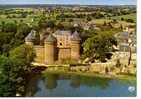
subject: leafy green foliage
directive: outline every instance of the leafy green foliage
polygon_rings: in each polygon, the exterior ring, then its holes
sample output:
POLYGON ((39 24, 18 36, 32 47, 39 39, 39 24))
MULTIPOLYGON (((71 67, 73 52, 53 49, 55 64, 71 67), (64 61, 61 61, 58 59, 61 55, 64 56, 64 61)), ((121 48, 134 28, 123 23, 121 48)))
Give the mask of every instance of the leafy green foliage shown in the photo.
POLYGON ((91 21, 93 19, 91 17, 87 17, 87 21, 91 21))
POLYGON ((5 97, 11 96, 15 96, 16 94, 16 86, 15 88, 16 85, 12 79, 10 79, 11 77, 11 71, 12 67, 11 69, 12 65, 13 65, 11 60, 9 60, 9 58, 2 56, 0 56, 0 96, 5 97))
POLYGON ((10 52, 10 56, 9 56, 12 61, 13 61, 14 65, 12 67, 12 71, 14 71, 13 75, 14 79, 15 81, 16 79, 16 85, 17 85, 16 87, 17 91, 23 95, 24 95, 26 83, 27 83, 27 77, 29 76, 27 76, 31 71, 31 62, 34 60, 35 54, 33 49, 32 46, 24 44, 25 45, 22 45, 18 47, 11 51, 10 52))
MULTIPOLYGON (((10 57, 14 62, 14 64, 15 62, 17 66, 18 64, 18 68, 22 68, 24 70, 28 70, 31 68, 29 67, 31 62, 34 60, 35 54, 33 49, 32 46, 24 44, 20 46, 11 51, 10 52, 10 57), (24 69, 23 67, 24 65, 24 69)), ((15 70, 17 68, 16 66, 15 70)))
POLYGON ((46 19, 48 19, 44 16, 41 16, 40 21, 39 19, 38 25, 40 28, 41 30, 43 28, 44 30, 47 26, 47 23, 46 25, 47 21, 46 19))
POLYGON ((27 36, 31 29, 27 24, 23 23, 22 23, 18 25, 17 32, 15 35, 17 39, 24 39, 25 36, 27 36))
POLYGON ((3 28, 4 31, 2 32, 15 32, 13 33, 17 32, 17 25, 14 23, 9 22, 9 23, 4 24, 4 28, 3 26, 4 30, 3 28))
POLYGON ((28 76, 27 76, 31 71, 31 65, 30 63, 34 60, 35 54, 33 50, 32 46, 28 45, 22 45, 16 48, 11 51, 10 50, 10 54, 9 57, 1 56, 0 57, 0 96, 15 96, 17 92, 21 94, 22 95, 24 95, 25 90, 26 90, 25 86, 26 86, 28 80, 27 79, 28 76))
POLYGON ((115 44, 116 46, 116 42, 112 34, 111 33, 103 32, 102 33, 98 33, 93 35, 92 37, 87 39, 84 43, 83 45, 84 49, 84 57, 88 57, 94 59, 94 60, 97 59, 103 62, 106 61, 107 55, 106 57, 106 53, 110 52, 111 50, 112 52, 112 45, 113 45, 115 44))
POLYGON ((5 54, 7 55, 11 49, 12 49, 24 43, 24 39, 30 31, 31 30, 29 26, 27 24, 23 23, 18 24, 16 23, 7 23, 3 22, 2 24, 1 22, 0 38, 0 54, 5 54))
POLYGON ((12 39, 14 34, 10 32, 9 33, 1 32, 0 35, 0 53, 7 53, 10 49, 11 48, 11 44, 9 43, 11 43, 11 39, 12 39))

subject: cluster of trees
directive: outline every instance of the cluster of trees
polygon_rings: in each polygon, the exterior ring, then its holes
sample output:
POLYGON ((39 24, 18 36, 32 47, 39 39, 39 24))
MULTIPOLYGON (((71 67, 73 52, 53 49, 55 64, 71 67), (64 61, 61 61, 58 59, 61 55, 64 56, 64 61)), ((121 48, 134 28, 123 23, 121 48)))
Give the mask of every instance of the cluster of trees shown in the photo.
POLYGON ((35 56, 35 55, 34 51, 32 47, 28 45, 24 45, 24 40, 25 38, 31 30, 32 29, 31 26, 30 26, 22 21, 18 22, 16 21, 10 22, 6 22, 2 21, 0 25, 0 96, 16 96, 17 92, 18 93, 23 96, 25 95, 26 85, 28 81, 27 75, 31 72, 31 66, 30 64, 33 60, 35 56))
POLYGON ((6 22, 8 23, 3 22, 1 23, 0 28, 0 54, 8 54, 9 51, 14 48, 24 43, 24 39, 31 30, 31 29, 27 24, 22 22, 21 23, 17 23, 16 21, 14 22, 6 22))
POLYGON ((114 7, 110 6, 112 7, 106 7, 105 5, 105 7, 89 8, 81 8, 80 6, 80 9, 73 11, 70 10, 68 14, 68 11, 64 11, 66 10, 64 9, 63 13, 60 14, 60 11, 59 13, 56 17, 56 19, 60 19, 73 18, 85 18, 89 16, 89 17, 97 19, 108 17, 111 18, 113 16, 118 16, 125 15, 133 13, 136 13, 136 11, 135 7, 130 7, 132 8, 128 7, 120 7, 116 6, 118 7, 114 7))
POLYGON ((0 55, 0 96, 7 96, 5 97, 12 96, 16 96, 17 93, 23 96, 25 95, 26 87, 27 82, 28 82, 27 78, 29 74, 31 71, 31 65, 30 63, 34 60, 35 54, 34 50, 33 50, 32 46, 28 45, 24 45, 26 44, 22 45, 10 51, 10 53, 8 57, 3 55, 0 55))
MULTIPOLYGON (((58 21, 50 19, 46 18, 48 17, 42 16, 41 16, 37 24, 34 28, 35 30, 40 31, 44 29, 50 28, 52 31, 52 32, 59 29, 62 30, 71 30, 72 32, 76 29, 75 28, 73 25, 69 24, 63 24, 63 22, 62 21, 58 21)), ((78 31, 80 29, 78 26, 78 31)))
POLYGON ((24 10, 25 9, 18 10, 12 9, 8 8, 10 9, 0 9, 0 11, 1 15, 5 15, 16 14, 23 14, 23 13, 27 15, 30 15, 34 13, 34 11, 24 10))
POLYGON ((74 13, 70 14, 72 13, 68 14, 63 13, 65 14, 58 14, 56 17, 57 21, 59 19, 74 18, 84 18, 89 17, 97 19, 104 18, 105 16, 105 15, 101 13, 96 12, 94 13, 89 14, 83 13, 78 13, 80 14, 76 13, 74 13))
POLYGON ((122 16, 121 21, 125 21, 130 23, 134 23, 135 21, 133 19, 129 18, 123 18, 122 16))
POLYGON ((84 50, 83 48, 83 58, 88 58, 91 60, 89 61, 95 62, 93 61, 98 60, 102 62, 106 62, 106 59, 110 59, 110 56, 113 54, 109 53, 113 51, 113 50, 112 46, 115 45, 117 45, 117 42, 113 35, 113 33, 109 31, 105 31, 100 32, 96 33, 96 32, 91 34, 91 37, 90 37, 84 41, 83 46, 84 50))
POLYGON ((10 18, 26 18, 27 16, 27 14, 23 12, 23 13, 16 15, 18 14, 9 14, 5 17, 10 18))

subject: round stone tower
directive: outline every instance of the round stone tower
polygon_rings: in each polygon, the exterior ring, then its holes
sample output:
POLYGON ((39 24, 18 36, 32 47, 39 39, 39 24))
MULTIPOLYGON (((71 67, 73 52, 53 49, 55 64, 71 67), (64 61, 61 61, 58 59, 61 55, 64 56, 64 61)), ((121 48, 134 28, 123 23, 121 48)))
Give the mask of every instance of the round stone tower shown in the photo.
POLYGON ((77 31, 76 31, 72 34, 71 41, 71 59, 77 59, 75 60, 80 59, 80 43, 81 39, 77 31))
POLYGON ((49 36, 45 39, 44 43, 45 49, 45 64, 53 64, 55 60, 55 58, 56 54, 55 56, 56 43, 57 41, 55 37, 51 34, 49 34, 49 36))

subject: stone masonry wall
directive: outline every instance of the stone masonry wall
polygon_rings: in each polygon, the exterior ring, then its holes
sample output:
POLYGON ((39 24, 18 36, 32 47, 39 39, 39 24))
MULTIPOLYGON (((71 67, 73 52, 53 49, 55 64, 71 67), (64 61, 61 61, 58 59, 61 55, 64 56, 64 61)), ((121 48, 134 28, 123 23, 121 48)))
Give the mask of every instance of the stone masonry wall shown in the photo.
POLYGON ((36 50, 36 55, 35 62, 40 63, 44 63, 44 53, 45 55, 44 50, 44 46, 34 46, 35 52, 36 50))
POLYGON ((71 57, 71 49, 69 48, 59 48, 58 53, 58 58, 59 60, 64 59, 72 58, 71 57))

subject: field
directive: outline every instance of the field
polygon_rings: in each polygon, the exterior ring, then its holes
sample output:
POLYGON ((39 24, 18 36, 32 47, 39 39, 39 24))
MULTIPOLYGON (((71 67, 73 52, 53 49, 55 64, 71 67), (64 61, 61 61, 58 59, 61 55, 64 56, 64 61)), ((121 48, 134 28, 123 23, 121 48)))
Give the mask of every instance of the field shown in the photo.
MULTIPOLYGON (((21 20, 25 23, 31 24, 32 23, 37 23, 35 22, 39 19, 43 12, 41 9, 41 11, 38 9, 30 8, 30 9, 28 8, 20 9, 16 8, 18 9, 9 9, 12 11, 8 14, 1 14, 0 12, 0 24, 3 21, 7 23, 8 22, 20 22, 21 20), (31 14, 27 14, 26 17, 20 17, 22 14, 22 12, 26 12, 31 14), (12 17, 8 17, 8 16, 12 16, 12 17), (13 17, 14 15, 16 17, 13 17), (13 13, 11 12, 14 11, 13 13), (30 13, 31 12, 33 13, 30 13)), ((92 19, 90 23, 101 24, 103 24, 105 22, 110 22, 114 19, 116 19, 118 22, 119 23, 123 25, 135 25, 136 21, 136 13, 131 13, 129 14, 123 15, 125 14, 123 14, 119 16, 106 17, 100 18, 97 19, 97 18, 92 17, 92 19), (128 19, 131 19, 135 22, 129 22, 125 21, 128 19), (120 20, 123 18, 125 20, 120 20)), ((51 12, 51 16, 49 16, 49 12, 46 11, 45 14, 47 16, 51 19, 58 21, 58 19, 56 19, 57 14, 58 15, 61 15, 60 12, 51 12)), ((76 20, 84 22, 85 19, 86 21, 86 16, 85 18, 81 18, 65 17, 66 21, 69 21, 71 19, 76 20)), ((64 10, 64 12, 63 13, 67 15, 70 15, 75 16, 75 13, 64 10)), ((78 10, 77 14, 88 14, 85 12, 79 12, 78 10)), ((102 13, 101 11, 101 14, 107 14, 104 12, 102 13)), ((2 11, 1 9, 0 11, 2 11)))
POLYGON ((124 15, 112 17, 112 19, 122 20, 121 19, 121 18, 128 19, 133 19, 136 23, 136 14, 135 13, 131 13, 133 14, 124 15))

